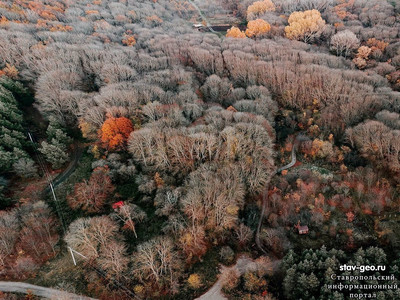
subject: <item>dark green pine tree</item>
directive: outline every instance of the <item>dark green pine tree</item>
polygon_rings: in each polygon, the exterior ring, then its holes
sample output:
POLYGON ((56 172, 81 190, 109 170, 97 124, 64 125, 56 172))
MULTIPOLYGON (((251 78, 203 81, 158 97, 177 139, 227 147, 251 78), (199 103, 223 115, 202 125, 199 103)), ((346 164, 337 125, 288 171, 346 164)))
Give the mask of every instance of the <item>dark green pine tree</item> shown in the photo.
POLYGON ((27 145, 27 139, 23 127, 23 116, 21 110, 19 109, 17 101, 12 92, 3 85, 3 79, 0 82, 0 168, 0 172, 9 171, 14 163, 20 159, 28 156, 24 149, 27 145))

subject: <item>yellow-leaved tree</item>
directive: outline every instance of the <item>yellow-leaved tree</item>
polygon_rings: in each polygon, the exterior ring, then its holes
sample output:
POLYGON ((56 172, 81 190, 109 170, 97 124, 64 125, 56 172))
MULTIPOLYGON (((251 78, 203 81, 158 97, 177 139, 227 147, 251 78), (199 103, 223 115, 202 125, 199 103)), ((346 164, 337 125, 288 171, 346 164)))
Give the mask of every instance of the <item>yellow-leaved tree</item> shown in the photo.
POLYGON ((246 37, 245 33, 238 28, 239 27, 232 26, 230 30, 229 28, 226 35, 226 37, 239 38, 246 38, 246 37))
POLYGON ((285 31, 286 35, 289 39, 301 40, 307 43, 312 41, 319 37, 323 31, 325 27, 325 22, 322 18, 320 12, 314 9, 301 12, 293 12, 289 17, 288 21, 289 25, 285 27, 285 31))
POLYGON ((188 281, 189 286, 193 289, 199 289, 202 285, 202 281, 200 276, 196 273, 190 275, 187 281, 188 281))
POLYGON ((257 1, 255 2, 247 8, 247 20, 253 20, 269 11, 275 11, 275 7, 274 3, 270 0, 264 0, 262 1, 257 1))
POLYGON ((270 31, 271 29, 271 27, 269 23, 261 19, 255 19, 257 20, 250 21, 247 26, 246 32, 245 32, 248 37, 260 37, 264 35, 270 31))

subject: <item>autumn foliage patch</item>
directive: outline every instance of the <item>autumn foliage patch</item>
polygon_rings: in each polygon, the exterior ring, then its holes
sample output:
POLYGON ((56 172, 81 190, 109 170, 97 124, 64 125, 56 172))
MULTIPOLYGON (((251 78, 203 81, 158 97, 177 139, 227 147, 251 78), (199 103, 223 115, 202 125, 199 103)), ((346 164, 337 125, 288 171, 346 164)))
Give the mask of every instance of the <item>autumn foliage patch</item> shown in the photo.
POLYGON ((104 145, 107 149, 114 150, 125 148, 128 137, 133 130, 133 126, 131 121, 127 118, 123 117, 117 118, 108 118, 104 123, 101 128, 101 140, 104 145))

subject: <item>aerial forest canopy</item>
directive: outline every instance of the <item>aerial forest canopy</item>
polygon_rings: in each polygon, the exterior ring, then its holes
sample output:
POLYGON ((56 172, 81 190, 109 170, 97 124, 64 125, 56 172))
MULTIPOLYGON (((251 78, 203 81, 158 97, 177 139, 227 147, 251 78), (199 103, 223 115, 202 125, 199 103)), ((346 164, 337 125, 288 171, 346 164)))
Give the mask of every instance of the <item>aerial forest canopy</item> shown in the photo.
POLYGON ((302 295, 324 299, 344 299, 323 289, 324 280, 319 279, 328 267, 330 257, 343 250, 336 259, 346 263, 363 246, 385 254, 385 264, 398 259, 400 230, 396 217, 385 217, 400 208, 400 2, 386 0, 85 0, 0 1, 0 240, 0 278, 15 281, 31 278, 37 283, 105 299, 131 299, 134 295, 143 299, 193 299, 202 294, 216 281, 220 264, 232 265, 243 252, 252 257, 257 267, 248 271, 228 269, 221 270, 222 292, 231 299, 298 299, 302 295), (323 256, 323 268, 309 273, 300 267, 307 253, 323 256), (80 254, 78 268, 71 265, 68 247, 80 254), (296 274, 303 274, 311 286, 297 287, 296 274), (265 271, 284 257, 282 266, 275 274, 265 271), (299 234, 306 224, 307 232, 299 234))

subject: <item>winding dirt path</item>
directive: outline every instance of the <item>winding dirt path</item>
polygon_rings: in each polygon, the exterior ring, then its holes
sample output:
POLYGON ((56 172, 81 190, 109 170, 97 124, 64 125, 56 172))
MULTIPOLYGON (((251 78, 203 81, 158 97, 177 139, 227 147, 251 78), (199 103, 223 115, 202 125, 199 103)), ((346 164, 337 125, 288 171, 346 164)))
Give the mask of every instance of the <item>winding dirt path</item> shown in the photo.
MULTIPOLYGON (((219 278, 215 284, 203 295, 194 300, 225 300, 229 299, 222 293, 222 278, 219 278)), ((257 268, 257 263, 249 257, 245 256, 240 256, 235 265, 230 267, 222 267, 226 269, 230 269, 237 268, 240 274, 244 274, 248 271, 255 271, 257 268)), ((280 264, 281 260, 274 260, 269 263, 266 268, 272 271, 276 271, 280 264)))
POLYGON ((272 176, 276 175, 278 173, 282 172, 284 170, 288 169, 292 167, 296 164, 297 160, 296 151, 296 141, 295 141, 292 147, 291 156, 291 162, 288 164, 278 169, 272 176))
MULTIPOLYGON (((265 214, 268 199, 269 183, 269 181, 264 190, 262 198, 262 207, 260 216, 256 233, 256 239, 255 239, 257 247, 265 254, 267 254, 267 253, 263 248, 260 241, 260 232, 265 214)), ((278 169, 274 172, 272 174, 270 178, 270 180, 277 174, 281 172, 294 166, 297 162, 296 149, 297 148, 300 135, 297 135, 295 139, 294 140, 291 152, 291 162, 288 164, 278 169)))
POLYGON ((30 293, 37 296, 42 297, 49 299, 56 300, 97 300, 94 298, 92 298, 62 291, 55 289, 43 287, 22 282, 16 282, 0 281, 0 291, 4 292, 15 293, 29 294, 30 293))
MULTIPOLYGON (((71 159, 66 169, 56 177, 52 180, 53 187, 54 189, 60 184, 66 180, 75 170, 83 154, 85 147, 78 143, 75 143, 73 147, 75 147, 74 148, 71 155, 71 159)), ((45 194, 50 193, 51 189, 48 185, 44 191, 45 194)))

